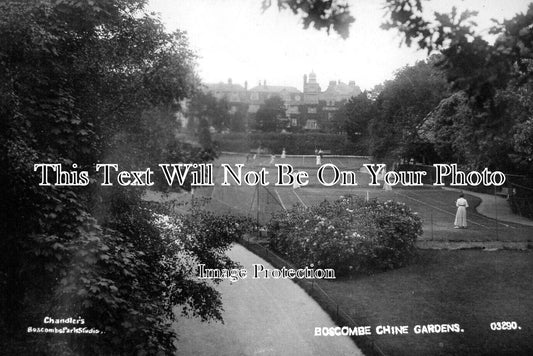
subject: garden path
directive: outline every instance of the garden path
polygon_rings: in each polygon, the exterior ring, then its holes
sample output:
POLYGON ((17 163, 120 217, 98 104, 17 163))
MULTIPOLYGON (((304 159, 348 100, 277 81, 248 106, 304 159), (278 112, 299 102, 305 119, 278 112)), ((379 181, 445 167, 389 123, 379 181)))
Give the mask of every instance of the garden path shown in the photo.
POLYGON ((296 284, 287 279, 252 279, 252 264, 262 264, 267 268, 273 268, 269 263, 239 245, 234 245, 228 255, 248 270, 248 278, 232 283, 225 279, 217 288, 222 295, 224 324, 218 323, 203 323, 196 319, 181 318, 175 327, 179 337, 177 355, 304 355, 364 355, 348 336, 314 336, 314 327, 335 327, 333 321, 309 295, 296 284))

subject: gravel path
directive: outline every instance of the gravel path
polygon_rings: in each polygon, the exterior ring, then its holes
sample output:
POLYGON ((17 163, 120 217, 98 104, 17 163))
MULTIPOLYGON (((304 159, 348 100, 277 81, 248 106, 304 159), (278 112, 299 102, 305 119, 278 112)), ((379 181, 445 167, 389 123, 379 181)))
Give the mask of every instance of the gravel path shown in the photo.
POLYGON ((314 328, 336 326, 332 320, 311 297, 289 279, 251 279, 252 264, 262 264, 267 268, 272 268, 272 266, 240 245, 235 245, 228 254, 233 259, 242 264, 248 271, 248 278, 232 283, 226 280, 216 287, 222 294, 224 310, 223 316, 225 323, 202 323, 197 319, 180 318, 176 326, 179 338, 177 355, 226 355, 230 356, 253 355, 363 355, 350 338, 346 336, 314 336, 314 328))

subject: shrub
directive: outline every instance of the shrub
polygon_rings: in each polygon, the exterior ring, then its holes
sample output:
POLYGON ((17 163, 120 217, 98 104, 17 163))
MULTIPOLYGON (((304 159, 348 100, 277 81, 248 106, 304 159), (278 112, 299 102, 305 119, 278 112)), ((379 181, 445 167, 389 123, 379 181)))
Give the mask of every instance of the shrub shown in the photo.
POLYGON ((382 202, 375 200, 367 202, 361 198, 349 196, 332 202, 325 201, 316 206, 305 208, 300 205, 274 215, 268 225, 268 231, 271 248, 287 257, 299 267, 310 266, 335 269, 337 275, 343 275, 362 270, 383 270, 395 268, 405 265, 414 253, 416 239, 422 232, 420 218, 403 203, 391 201, 382 202))

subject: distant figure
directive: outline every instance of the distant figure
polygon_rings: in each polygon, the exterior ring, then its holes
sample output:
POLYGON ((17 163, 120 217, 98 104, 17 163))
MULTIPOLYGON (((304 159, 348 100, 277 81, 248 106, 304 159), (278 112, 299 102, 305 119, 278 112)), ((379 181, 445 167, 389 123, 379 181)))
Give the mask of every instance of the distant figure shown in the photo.
POLYGON ((469 206, 467 201, 464 197, 464 194, 461 193, 459 197, 456 202, 457 210, 455 218, 454 227, 454 228, 458 229, 459 228, 466 228, 467 226, 467 216, 466 209, 469 206))
POLYGON ((392 190, 392 186, 388 184, 384 178, 385 178, 385 174, 387 173, 386 167, 384 167, 381 174, 381 178, 383 181, 383 189, 387 191, 388 191, 392 190))
POLYGON ((276 156, 275 155, 271 155, 270 163, 268 163, 272 165, 273 163, 274 165, 275 159, 276 156))
POLYGON ((321 163, 323 155, 323 152, 320 148, 317 153, 316 160, 316 165, 321 165, 321 163))
POLYGON ((281 156, 282 159, 285 159, 286 157, 286 153, 285 148, 283 148, 281 156))
POLYGON ((298 171, 295 171, 293 175, 294 177, 293 185, 293 189, 297 189, 300 188, 300 184, 299 184, 297 179, 296 178, 298 175, 298 171))
POLYGON ((386 167, 384 167, 380 170, 379 170, 376 176, 376 179, 379 184, 380 181, 384 181, 384 176, 386 172, 386 167))

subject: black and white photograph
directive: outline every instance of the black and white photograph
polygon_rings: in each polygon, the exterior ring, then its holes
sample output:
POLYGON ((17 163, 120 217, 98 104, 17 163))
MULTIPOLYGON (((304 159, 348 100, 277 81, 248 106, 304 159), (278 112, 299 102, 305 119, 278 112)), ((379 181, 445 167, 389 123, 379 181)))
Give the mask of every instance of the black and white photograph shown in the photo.
POLYGON ((0 0, 0 355, 13 356, 279 356, 430 356, 533 355, 533 2, 526 0, 0 0))

